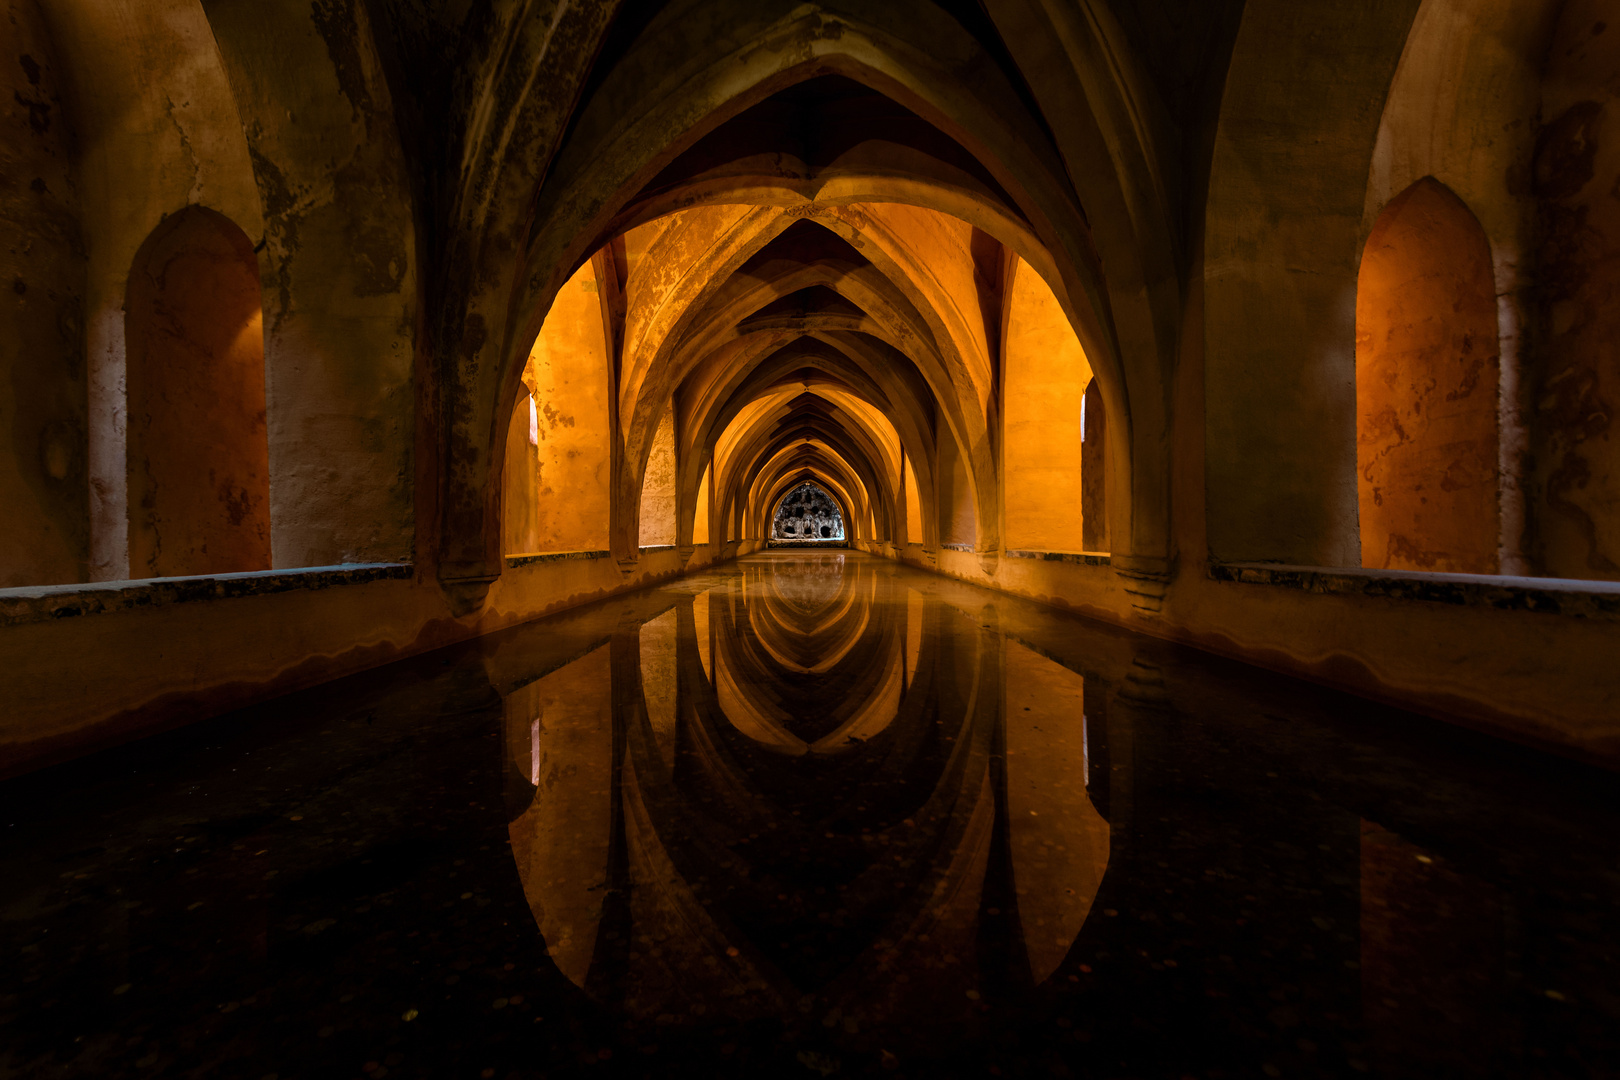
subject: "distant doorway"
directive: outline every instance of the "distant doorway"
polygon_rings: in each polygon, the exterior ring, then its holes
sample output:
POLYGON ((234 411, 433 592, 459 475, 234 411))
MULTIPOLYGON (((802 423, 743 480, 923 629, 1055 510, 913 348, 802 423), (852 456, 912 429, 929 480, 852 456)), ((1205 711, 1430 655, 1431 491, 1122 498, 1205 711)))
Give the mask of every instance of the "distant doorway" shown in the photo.
POLYGON ((788 493, 779 504, 772 521, 771 544, 829 544, 842 546, 846 541, 845 523, 838 503, 826 489, 811 481, 805 481, 788 493))

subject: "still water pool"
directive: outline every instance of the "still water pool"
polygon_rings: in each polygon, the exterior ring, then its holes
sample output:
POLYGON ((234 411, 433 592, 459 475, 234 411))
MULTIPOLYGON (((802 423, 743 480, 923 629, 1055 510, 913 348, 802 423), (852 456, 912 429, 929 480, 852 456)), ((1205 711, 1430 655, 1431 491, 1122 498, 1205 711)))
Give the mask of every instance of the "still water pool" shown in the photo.
POLYGON ((0 785, 0 1077, 1063 1076, 1620 1076, 1620 783, 1596 770, 856 553, 771 552, 0 785))

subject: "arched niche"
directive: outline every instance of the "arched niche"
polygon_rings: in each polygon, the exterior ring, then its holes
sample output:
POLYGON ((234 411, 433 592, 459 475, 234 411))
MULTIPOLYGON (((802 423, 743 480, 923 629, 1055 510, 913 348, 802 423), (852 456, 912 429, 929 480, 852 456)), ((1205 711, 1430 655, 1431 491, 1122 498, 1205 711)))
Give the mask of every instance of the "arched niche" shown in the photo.
POLYGON ((1365 246, 1358 278, 1356 313, 1356 381, 1358 492, 1362 565, 1371 568, 1492 574, 1499 569, 1497 308, 1489 243, 1478 221, 1458 197, 1434 179, 1424 177, 1390 201, 1376 221, 1365 246))
POLYGON ((643 481, 639 525, 639 542, 642 547, 670 545, 676 543, 677 503, 677 462, 676 458, 674 406, 672 402, 666 407, 655 431, 643 481))
POLYGON ((697 494, 692 541, 695 546, 707 545, 710 541, 710 521, 712 510, 711 501, 711 482, 713 467, 711 463, 704 471, 697 494))
POLYGON ((799 541, 843 541, 847 538, 844 517, 837 500, 824 488, 813 481, 807 480, 792 488, 778 503, 771 517, 771 539, 799 541))
POLYGON ((539 521, 539 412, 534 390, 525 380, 511 413, 505 449, 502 534, 503 550, 509 554, 539 552, 541 548, 539 521))
POLYGON ((613 436, 610 418, 611 382, 598 286, 592 263, 587 262, 574 273, 556 296, 531 349, 508 423, 503 480, 503 546, 507 554, 606 550, 610 526, 609 475, 613 436))
MULTIPOLYGON (((1396 70, 1417 4, 1375 5, 1301 4, 1287 0, 1251 0, 1245 4, 1223 90, 1211 159, 1203 238, 1204 453, 1206 542, 1210 557, 1218 562, 1269 562, 1322 566, 1358 565, 1354 374, 1354 304, 1358 259, 1365 243, 1363 210, 1379 117, 1377 108, 1396 70)), ((1110 409, 1110 427, 1141 423, 1134 394, 1129 417, 1110 409)), ((1115 549, 1128 550, 1129 538, 1114 536, 1115 549)))
POLYGON ((906 535, 906 543, 925 544, 924 527, 924 515, 919 487, 911 460, 908 455, 903 462, 906 535))
POLYGON ((1080 417, 1081 490, 1082 549, 1089 552, 1107 553, 1111 550, 1107 508, 1107 433, 1108 419, 1104 397, 1094 377, 1088 384, 1081 400, 1080 417))
POLYGON ((1066 551, 1081 548, 1088 514, 1083 500, 1084 469, 1081 421, 1084 394, 1094 380, 1083 347, 1051 288, 1029 264, 1015 257, 1010 279, 1003 351, 1003 487, 1004 539, 1007 549, 1066 551))
POLYGON ((126 454, 129 501, 129 563, 131 577, 156 577, 270 569, 271 563, 270 502, 263 335, 259 267, 251 241, 230 219, 208 208, 192 206, 163 220, 137 251, 128 280, 125 303, 128 420, 126 454))

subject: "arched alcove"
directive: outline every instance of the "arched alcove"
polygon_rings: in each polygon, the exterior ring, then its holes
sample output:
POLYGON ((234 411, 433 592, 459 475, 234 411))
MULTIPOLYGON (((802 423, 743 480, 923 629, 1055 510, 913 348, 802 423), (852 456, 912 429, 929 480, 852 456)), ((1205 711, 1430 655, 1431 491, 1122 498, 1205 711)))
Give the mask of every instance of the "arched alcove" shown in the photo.
POLYGON ((1015 259, 1010 278, 1003 355, 1004 414, 1003 483, 1005 546, 1010 549, 1063 551, 1081 549, 1088 515, 1083 496, 1085 470, 1081 422, 1086 388, 1095 381, 1081 344, 1049 285, 1023 259, 1015 259))
POLYGON ((906 513, 906 538, 908 543, 923 544, 925 540, 923 524, 924 519, 919 488, 912 463, 908 456, 904 462, 904 494, 906 513))
POLYGON ((1091 552, 1110 552, 1110 542, 1107 509, 1107 411, 1101 390, 1094 378, 1088 384, 1081 400, 1080 419, 1082 538, 1083 550, 1091 552))
POLYGON ((694 545, 705 545, 710 542, 711 488, 711 478, 713 470, 711 465, 704 473, 697 493, 692 541, 694 545))
POLYGON ((676 496, 676 461, 674 408, 672 402, 664 411, 654 435, 643 483, 639 524, 639 542, 642 547, 671 545, 676 542, 677 503, 676 496))
POLYGON ((503 543, 506 553, 596 551, 607 548, 610 523, 608 476, 613 434, 609 417, 611 385, 597 283, 592 265, 586 262, 559 291, 532 347, 509 422, 503 480, 503 543))
POLYGON ((1498 382, 1497 313, 1490 247, 1482 228, 1463 202, 1433 178, 1420 179, 1390 202, 1376 221, 1364 249, 1357 286, 1356 380, 1358 488, 1362 565, 1375 568, 1491 574, 1497 572, 1499 540, 1497 390, 1498 382))
POLYGON ((271 547, 264 354, 259 268, 251 241, 231 220, 211 210, 194 205, 162 221, 137 252, 130 272, 125 301, 128 418, 126 452, 129 499, 129 552, 131 577, 156 577, 270 569, 271 547))
POLYGON ((842 541, 846 539, 844 518, 836 499, 821 485, 807 480, 794 488, 783 497, 772 516, 771 539, 799 541, 842 541))
POLYGON ((503 482, 503 551, 512 554, 540 551, 538 483, 539 473, 539 419, 537 402, 532 388, 525 382, 512 409, 506 443, 503 482))
POLYGON ((977 539, 977 511, 968 473, 968 464, 954 439, 947 434, 939 440, 937 474, 938 478, 937 519, 940 543, 973 546, 977 539))

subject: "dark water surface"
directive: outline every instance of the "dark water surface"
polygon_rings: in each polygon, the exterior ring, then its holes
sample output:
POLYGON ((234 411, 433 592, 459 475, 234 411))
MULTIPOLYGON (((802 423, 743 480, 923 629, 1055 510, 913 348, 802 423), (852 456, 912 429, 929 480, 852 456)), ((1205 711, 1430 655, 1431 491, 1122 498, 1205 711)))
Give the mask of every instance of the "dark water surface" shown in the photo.
POLYGON ((1620 1076, 1620 784, 1609 774, 855 553, 799 551, 760 556, 0 785, 0 1077, 1062 1076, 1620 1076))

